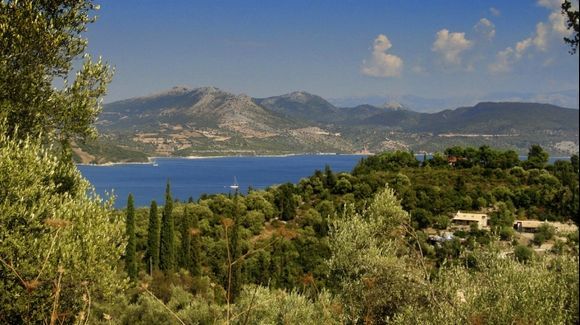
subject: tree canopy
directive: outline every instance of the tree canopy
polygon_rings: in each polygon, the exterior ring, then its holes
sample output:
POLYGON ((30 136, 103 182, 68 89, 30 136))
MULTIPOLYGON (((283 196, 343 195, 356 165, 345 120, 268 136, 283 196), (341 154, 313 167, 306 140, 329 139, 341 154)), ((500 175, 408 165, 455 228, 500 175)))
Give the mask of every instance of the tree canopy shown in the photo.
POLYGON ((95 22, 95 17, 91 14, 99 7, 88 0, 73 1, 61 0, 8 0, 0 2, 0 118, 7 119, 8 133, 13 133, 16 128, 20 137, 43 134, 66 145, 72 138, 93 136, 96 132, 92 124, 96 119, 101 109, 101 99, 112 76, 112 70, 100 59, 95 61, 85 52, 88 42, 83 36, 88 24, 95 22), (83 59, 82 66, 78 67, 75 60, 83 59))

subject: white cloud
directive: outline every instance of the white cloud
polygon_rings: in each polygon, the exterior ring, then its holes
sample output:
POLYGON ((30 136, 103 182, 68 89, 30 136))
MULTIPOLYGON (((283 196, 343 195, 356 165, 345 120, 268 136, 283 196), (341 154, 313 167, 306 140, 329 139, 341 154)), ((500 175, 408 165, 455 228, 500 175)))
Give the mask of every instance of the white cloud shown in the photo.
POLYGON ((489 8, 489 10, 493 16, 497 17, 501 15, 501 14, 500 10, 497 9, 493 7, 489 8))
POLYGON ((538 0, 538 5, 550 9, 557 9, 559 10, 563 1, 561 0, 538 0))
POLYGON ((465 38, 465 33, 453 32, 450 33, 448 29, 443 29, 436 33, 436 39, 433 44, 432 51, 439 53, 443 57, 444 61, 451 64, 458 65, 461 63, 461 53, 468 49, 472 47, 473 42, 465 38))
POLYGON ((478 22, 474 27, 475 31, 481 35, 488 40, 490 40, 494 38, 496 32, 495 30, 495 26, 491 21, 486 18, 481 18, 478 22))
POLYGON ((532 38, 528 38, 526 39, 525 39, 516 43, 515 50, 515 55, 518 59, 522 57, 530 46, 534 43, 533 42, 532 38))
POLYGON ((537 49, 541 51, 546 51, 548 43, 548 39, 549 33, 548 27, 543 23, 541 22, 536 25, 536 31, 534 35, 521 41, 517 42, 515 46, 516 50, 515 54, 518 59, 522 57, 529 48, 533 45, 537 49))
MULTIPOLYGON (((565 16, 561 12, 561 6, 563 2, 562 0, 539 0, 537 4, 541 6, 551 10, 549 17, 550 26, 553 31, 561 36, 567 36, 571 34, 571 31, 567 29, 565 16)), ((577 10, 577 2, 572 1, 572 6, 577 10)))
POLYGON ((361 73, 368 76, 379 77, 396 77, 400 76, 403 66, 403 60, 398 56, 386 53, 392 46, 390 41, 385 35, 381 34, 376 37, 373 44, 372 55, 370 61, 363 60, 363 64, 361 68, 361 73))
POLYGON ((504 50, 497 53, 495 62, 489 65, 490 72, 495 73, 501 73, 511 71, 511 65, 520 60, 527 52, 530 48, 534 47, 540 51, 544 51, 547 49, 548 39, 548 30, 547 25, 541 22, 536 25, 536 31, 533 37, 530 37, 516 43, 515 48, 508 47, 504 50))
POLYGON ((533 39, 533 43, 538 50, 544 51, 547 49, 548 37, 548 31, 549 33, 548 27, 543 23, 541 22, 537 24, 535 37, 533 39))
POLYGON ((560 12, 562 0, 538 0, 537 4, 551 11, 546 22, 540 22, 536 24, 536 30, 531 36, 516 43, 513 47, 509 47, 504 50, 497 53, 495 62, 489 65, 490 72, 494 73, 505 72, 511 70, 511 65, 522 58, 529 50, 534 48, 539 51, 546 52, 551 39, 557 39, 561 42, 562 36, 570 35, 570 31, 566 29, 565 18, 560 12))
POLYGON ((550 14, 549 18, 552 28, 554 31, 562 36, 566 36, 570 34, 570 30, 567 29, 566 22, 566 18, 559 11, 555 11, 550 14))
POLYGON ((497 53, 495 62, 489 65, 489 70, 493 73, 502 73, 510 71, 514 56, 515 56, 513 48, 509 47, 504 50, 497 53))

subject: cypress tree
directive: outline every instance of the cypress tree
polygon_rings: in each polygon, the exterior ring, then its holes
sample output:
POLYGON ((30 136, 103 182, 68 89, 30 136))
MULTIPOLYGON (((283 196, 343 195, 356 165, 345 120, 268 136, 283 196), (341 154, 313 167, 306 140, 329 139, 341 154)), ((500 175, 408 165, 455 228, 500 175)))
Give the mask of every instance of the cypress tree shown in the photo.
MULTIPOLYGON (((230 239, 231 259, 232 263, 238 259, 241 255, 241 250, 239 242, 239 229, 241 220, 240 216, 240 212, 238 198, 238 192, 236 191, 234 195, 234 223, 232 227, 230 239)), ((233 301, 239 293, 241 286, 241 272, 240 263, 237 263, 232 266, 231 270, 232 274, 231 279, 231 300, 233 301)))
POLYGON ((129 194, 128 199, 126 217, 126 234, 128 242, 127 243, 125 257, 126 270, 131 280, 135 280, 137 276, 136 249, 135 217, 134 206, 134 200, 132 194, 129 194))
POLYGON ((280 186, 276 194, 275 202, 280 211, 281 219, 287 221, 293 219, 296 215, 297 202, 294 198, 294 187, 292 183, 287 183, 280 186))
POLYGON ((337 179, 336 175, 334 174, 329 165, 325 165, 325 184, 327 188, 331 189, 335 186, 337 179))
POLYGON ((175 258, 174 235, 174 221, 172 213, 173 203, 171 195, 169 182, 167 182, 165 200, 165 204, 162 215, 162 220, 160 236, 159 268, 164 271, 169 272, 173 271, 175 268, 175 258))
POLYGON ((190 243, 190 258, 189 271, 192 276, 197 276, 201 275, 201 245, 200 232, 198 226, 198 218, 196 214, 193 214, 190 219, 191 226, 189 230, 191 236, 190 243))
POLYGON ((181 246, 179 258, 179 262, 181 267, 189 270, 190 258, 191 240, 190 227, 191 229, 190 221, 190 217, 187 208, 185 206, 181 223, 181 246))
POLYGON ((147 250, 148 265, 149 265, 151 271, 159 269, 159 256, 160 234, 160 220, 158 214, 156 201, 152 201, 150 207, 149 220, 147 250))

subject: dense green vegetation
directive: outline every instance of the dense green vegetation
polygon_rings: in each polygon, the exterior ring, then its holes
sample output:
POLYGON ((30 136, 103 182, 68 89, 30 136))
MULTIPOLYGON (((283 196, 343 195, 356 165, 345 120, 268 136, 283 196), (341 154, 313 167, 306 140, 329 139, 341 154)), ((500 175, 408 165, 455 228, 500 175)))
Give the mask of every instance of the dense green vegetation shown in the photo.
POLYGON ((148 155, 138 150, 127 149, 122 142, 115 139, 100 138, 96 139, 87 139, 83 141, 77 141, 77 149, 89 155, 82 158, 78 151, 73 151, 73 158, 76 162, 100 164, 111 162, 149 162, 148 155))
MULTIPOLYGON (((555 232, 547 226, 541 228, 527 246, 515 240, 516 235, 512 228, 515 218, 533 218, 564 221, 577 220, 578 202, 578 158, 547 165, 547 156, 541 147, 533 146, 526 161, 520 162, 515 152, 495 150, 488 147, 472 148, 454 147, 421 163, 409 152, 384 153, 361 160, 352 173, 335 173, 328 167, 295 184, 288 183, 261 191, 250 190, 248 194, 204 195, 196 202, 171 202, 176 227, 182 231, 174 236, 180 262, 176 272, 150 272, 145 259, 141 261, 140 281, 146 285, 149 298, 138 298, 128 309, 142 311, 157 303, 156 312, 128 315, 120 312, 119 318, 129 317, 134 322, 147 323, 159 317, 176 323, 178 317, 193 322, 243 321, 233 317, 238 314, 266 322, 273 317, 286 317, 290 320, 334 322, 338 323, 431 322, 444 319, 449 314, 458 322, 501 322, 505 320, 539 323, 549 320, 560 304, 567 305, 554 316, 566 324, 576 322, 577 289, 565 289, 569 283, 577 283, 578 233, 560 239, 560 249, 539 255, 533 248, 555 238, 555 232), (459 209, 471 211, 484 210, 490 214, 491 229, 456 230, 454 240, 436 243, 427 240, 428 234, 448 227, 451 214, 459 209), (303 299, 325 305, 320 314, 313 314, 304 306, 287 316, 272 303, 267 316, 246 306, 268 303, 275 299, 303 299), (547 290, 548 295, 532 299, 523 293, 530 290, 547 290), (500 297, 511 307, 501 310, 494 308, 493 297, 500 297), (163 301, 166 307, 175 306, 178 316, 170 315, 157 299, 163 301), (193 312, 203 301, 211 306, 198 313, 193 312), (454 163, 450 166, 448 158, 454 156, 454 163), (507 253, 514 257, 501 258, 507 253)), ((148 248, 148 222, 151 209, 137 209, 138 246, 144 257, 148 248)))
POLYGON ((453 147, 420 163, 408 152, 382 153, 362 160, 351 173, 335 173, 328 167, 295 184, 289 183, 259 191, 203 196, 196 202, 174 202, 169 181, 160 217, 156 201, 149 208, 134 209, 132 195, 125 210, 112 210, 112 201, 101 200, 71 162, 70 140, 89 136, 110 72, 105 65, 87 60, 73 82, 60 90, 52 86, 55 79, 72 76, 72 61, 83 53, 87 43, 81 36, 95 6, 89 1, 0 1, 0 265, 0 323, 7 324, 270 324, 497 323, 579 323, 578 231, 565 235, 546 224, 525 244, 510 227, 516 217, 578 222, 578 157, 548 165, 546 152, 539 146, 531 146, 527 161, 519 162, 514 152, 495 150, 485 146, 477 148, 453 147), (450 214, 459 209, 488 211, 491 229, 462 229, 443 241, 431 241, 428 235, 448 227, 450 214), (535 250, 546 243, 553 244, 549 250, 535 250))

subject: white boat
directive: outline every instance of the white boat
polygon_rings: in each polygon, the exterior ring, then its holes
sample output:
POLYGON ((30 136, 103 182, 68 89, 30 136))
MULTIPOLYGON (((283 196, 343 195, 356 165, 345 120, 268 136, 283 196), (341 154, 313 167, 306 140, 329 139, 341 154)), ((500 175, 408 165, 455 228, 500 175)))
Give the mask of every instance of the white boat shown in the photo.
POLYGON ((230 189, 236 190, 239 189, 239 184, 237 183, 237 179, 234 175, 234 182, 231 186, 230 184, 230 189))

